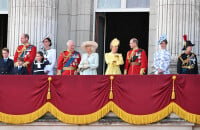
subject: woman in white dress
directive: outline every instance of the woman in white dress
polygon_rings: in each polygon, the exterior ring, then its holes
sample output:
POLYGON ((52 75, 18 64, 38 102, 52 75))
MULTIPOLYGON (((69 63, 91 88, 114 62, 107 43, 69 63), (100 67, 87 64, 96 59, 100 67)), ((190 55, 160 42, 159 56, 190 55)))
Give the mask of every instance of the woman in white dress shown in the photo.
POLYGON ((47 75, 54 75, 54 68, 56 61, 56 50, 51 48, 52 43, 50 38, 48 37, 47 37, 43 39, 44 51, 44 58, 48 60, 50 64, 48 66, 47 64, 44 70, 47 75))
POLYGON ((160 39, 158 43, 160 46, 160 50, 154 54, 154 64, 155 72, 153 73, 158 74, 170 74, 169 68, 170 64, 170 60, 171 58, 170 53, 166 48, 167 44, 168 44, 167 40, 167 36, 166 35, 162 35, 160 38, 160 39))
POLYGON ((80 75, 97 75, 97 69, 99 65, 99 57, 98 53, 95 53, 98 46, 98 44, 96 42, 92 41, 88 41, 84 42, 81 46, 82 50, 86 53, 83 53, 81 57, 81 61, 78 67, 79 67, 80 73, 80 75))

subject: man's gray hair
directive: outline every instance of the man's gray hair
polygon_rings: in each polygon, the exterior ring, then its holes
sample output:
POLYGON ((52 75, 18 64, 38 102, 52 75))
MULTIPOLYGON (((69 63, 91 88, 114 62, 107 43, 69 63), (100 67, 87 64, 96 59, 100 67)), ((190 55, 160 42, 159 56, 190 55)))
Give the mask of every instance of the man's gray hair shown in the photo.
POLYGON ((68 40, 66 44, 68 47, 69 45, 70 41, 71 42, 75 43, 74 42, 73 40, 68 40))

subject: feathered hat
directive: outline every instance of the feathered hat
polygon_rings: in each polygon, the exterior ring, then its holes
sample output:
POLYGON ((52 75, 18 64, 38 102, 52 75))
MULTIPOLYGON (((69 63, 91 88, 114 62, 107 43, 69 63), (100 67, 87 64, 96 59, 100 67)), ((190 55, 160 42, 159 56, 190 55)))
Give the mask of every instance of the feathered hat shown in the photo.
POLYGON ((183 34, 184 46, 182 50, 187 50, 185 49, 189 46, 194 46, 196 44, 192 44, 191 41, 187 40, 187 35, 185 34, 184 36, 183 34))

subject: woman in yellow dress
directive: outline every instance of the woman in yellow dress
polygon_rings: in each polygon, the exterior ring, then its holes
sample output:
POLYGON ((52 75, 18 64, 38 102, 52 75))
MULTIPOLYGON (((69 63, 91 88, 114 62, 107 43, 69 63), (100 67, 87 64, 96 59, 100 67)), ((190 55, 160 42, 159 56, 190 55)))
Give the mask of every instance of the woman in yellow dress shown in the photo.
POLYGON ((106 72, 105 75, 119 75, 121 74, 120 65, 123 65, 124 63, 122 55, 123 54, 117 53, 119 44, 121 42, 116 38, 112 40, 110 46, 111 52, 105 54, 105 59, 107 66, 106 72))

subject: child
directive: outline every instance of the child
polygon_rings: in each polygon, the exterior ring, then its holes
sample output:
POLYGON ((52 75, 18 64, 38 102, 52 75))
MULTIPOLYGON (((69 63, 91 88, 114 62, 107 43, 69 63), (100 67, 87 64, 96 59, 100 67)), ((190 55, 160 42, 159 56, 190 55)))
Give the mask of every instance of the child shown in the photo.
POLYGON ((28 75, 27 68, 23 66, 24 62, 24 59, 22 57, 18 57, 17 61, 17 65, 19 65, 15 67, 13 71, 13 74, 18 75, 28 75))
POLYGON ((36 58, 36 59, 33 63, 31 69, 31 74, 36 75, 44 75, 45 73, 44 69, 47 64, 48 66, 49 62, 49 61, 44 59, 44 56, 42 52, 40 50, 38 53, 37 51, 36 58))
POLYGON ((9 49, 7 48, 3 48, 2 50, 2 54, 3 58, 1 59, 0 60, 0 75, 3 75, 12 74, 12 73, 14 66, 14 61, 10 59, 9 60, 8 54, 9 56, 9 49))

